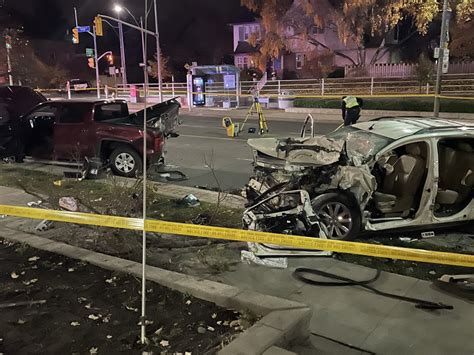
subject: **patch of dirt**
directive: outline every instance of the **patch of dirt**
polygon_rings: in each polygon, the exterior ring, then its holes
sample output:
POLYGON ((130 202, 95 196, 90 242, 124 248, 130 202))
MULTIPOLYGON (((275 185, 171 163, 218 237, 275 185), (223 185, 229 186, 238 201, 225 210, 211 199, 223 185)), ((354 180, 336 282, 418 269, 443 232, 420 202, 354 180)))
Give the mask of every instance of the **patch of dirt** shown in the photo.
POLYGON ((160 353, 172 353, 213 354, 231 341, 242 328, 239 324, 247 324, 247 317, 242 317, 236 312, 223 309, 213 304, 173 291, 150 282, 147 286, 147 318, 151 323, 147 328, 148 346, 143 347, 138 343, 141 293, 141 281, 129 275, 112 272, 79 261, 43 251, 39 251, 22 244, 12 244, 0 238, 0 303, 1 311, 0 334, 0 353, 59 353, 86 354, 95 352, 114 354, 122 352, 129 354, 139 354, 144 350, 160 353), (46 301, 42 304, 5 307, 6 304, 28 301, 46 301))

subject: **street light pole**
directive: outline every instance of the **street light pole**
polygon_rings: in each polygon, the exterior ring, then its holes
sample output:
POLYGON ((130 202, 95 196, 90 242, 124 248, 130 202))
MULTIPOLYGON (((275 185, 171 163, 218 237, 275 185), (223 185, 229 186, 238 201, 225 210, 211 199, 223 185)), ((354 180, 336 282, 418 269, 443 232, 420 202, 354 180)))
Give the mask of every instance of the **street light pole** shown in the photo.
POLYGON ((157 68, 157 73, 159 89, 159 101, 163 103, 162 83, 161 62, 161 53, 159 35, 158 17, 157 6, 157 0, 154 0, 154 15, 155 19, 156 43, 157 68))
POLYGON ((445 50, 447 49, 447 43, 446 39, 447 35, 448 9, 448 1, 444 0, 443 5, 442 20, 440 41, 440 45, 439 56, 437 66, 436 83, 434 103, 434 111, 433 113, 434 117, 439 117, 440 102, 439 97, 441 90, 441 77, 445 50))
POLYGON ((11 40, 9 37, 9 35, 6 35, 5 38, 6 47, 7 59, 7 68, 9 80, 9 85, 12 86, 13 84, 12 67, 10 54, 11 46, 11 40))
POLYGON ((94 24, 93 29, 93 34, 92 32, 94 43, 94 49, 95 65, 96 81, 97 93, 97 97, 99 100, 101 96, 100 91, 100 81, 99 70, 98 55, 97 42, 96 27, 94 24))
POLYGON ((119 31, 120 49, 121 67, 122 79, 122 83, 124 87, 127 85, 126 63, 124 40, 123 27, 123 25, 119 21, 118 26, 119 31))

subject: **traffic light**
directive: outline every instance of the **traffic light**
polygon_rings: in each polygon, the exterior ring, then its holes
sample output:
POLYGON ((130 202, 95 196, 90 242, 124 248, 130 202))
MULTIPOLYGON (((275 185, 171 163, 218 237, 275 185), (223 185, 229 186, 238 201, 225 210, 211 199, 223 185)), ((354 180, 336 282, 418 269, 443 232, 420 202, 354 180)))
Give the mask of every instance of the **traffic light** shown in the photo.
POLYGON ((108 54, 107 57, 108 64, 111 66, 113 66, 114 62, 114 59, 112 54, 108 54))
POLYGON ((79 42, 79 33, 77 28, 73 28, 72 30, 73 36, 73 42, 74 44, 78 44, 79 42))
POLYGON ((103 25, 102 18, 98 16, 96 16, 94 20, 94 24, 96 29, 96 35, 99 36, 103 36, 103 25))
POLYGON ((95 68, 95 59, 93 58, 88 58, 88 66, 91 68, 95 68))

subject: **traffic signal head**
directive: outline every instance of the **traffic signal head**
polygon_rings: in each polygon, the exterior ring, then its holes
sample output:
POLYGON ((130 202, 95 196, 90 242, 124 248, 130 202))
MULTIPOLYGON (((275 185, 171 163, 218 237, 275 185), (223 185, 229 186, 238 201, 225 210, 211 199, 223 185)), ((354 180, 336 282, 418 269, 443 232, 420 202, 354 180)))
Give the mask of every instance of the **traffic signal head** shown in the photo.
POLYGON ((73 42, 74 44, 78 44, 79 42, 79 33, 77 28, 73 28, 72 30, 73 36, 73 42))
POLYGON ((97 37, 98 36, 103 36, 103 25, 102 18, 98 16, 96 16, 94 20, 95 29, 97 37))
POLYGON ((88 58, 88 66, 91 68, 95 68, 95 59, 93 58, 88 58))

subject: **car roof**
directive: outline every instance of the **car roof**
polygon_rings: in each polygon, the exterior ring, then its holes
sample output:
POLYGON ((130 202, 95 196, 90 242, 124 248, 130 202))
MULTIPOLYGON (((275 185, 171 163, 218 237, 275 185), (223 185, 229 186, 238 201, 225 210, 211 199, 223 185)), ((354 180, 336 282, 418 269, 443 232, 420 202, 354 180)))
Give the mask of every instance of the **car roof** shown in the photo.
POLYGON ((417 134, 426 134, 431 132, 450 131, 461 131, 472 130, 474 135, 474 125, 458 122, 451 120, 429 117, 402 116, 398 117, 394 116, 388 116, 386 117, 381 117, 370 121, 362 122, 353 125, 353 127, 369 132, 393 139, 398 139, 417 134))
POLYGON ((61 99, 59 100, 55 100, 49 101, 46 103, 51 104, 57 103, 62 104, 74 103, 93 104, 98 104, 117 103, 126 103, 126 100, 120 99, 107 100, 107 99, 98 100, 88 99, 74 99, 70 100, 66 99, 61 99))

